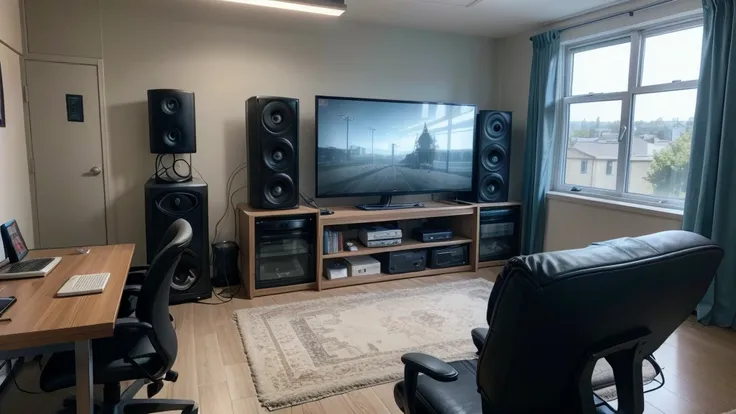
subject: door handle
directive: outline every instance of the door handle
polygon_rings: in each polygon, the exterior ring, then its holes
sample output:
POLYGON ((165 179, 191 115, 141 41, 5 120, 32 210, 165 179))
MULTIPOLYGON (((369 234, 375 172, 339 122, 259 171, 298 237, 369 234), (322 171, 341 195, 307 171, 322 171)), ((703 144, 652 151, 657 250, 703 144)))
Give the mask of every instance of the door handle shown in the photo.
POLYGON ((99 167, 95 166, 94 166, 88 172, 83 175, 88 176, 98 176, 102 171, 99 167))

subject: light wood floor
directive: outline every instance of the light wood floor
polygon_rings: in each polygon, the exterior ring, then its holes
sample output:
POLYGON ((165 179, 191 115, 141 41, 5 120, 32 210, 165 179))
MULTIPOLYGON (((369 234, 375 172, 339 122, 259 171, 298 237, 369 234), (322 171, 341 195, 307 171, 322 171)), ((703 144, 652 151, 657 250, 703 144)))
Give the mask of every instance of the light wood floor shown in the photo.
MULTIPOLYGON (((179 372, 179 382, 167 383, 164 389, 157 397, 194 399, 198 401, 201 414, 257 414, 269 412, 259 405, 232 314, 237 309, 278 304, 330 296, 416 287, 441 282, 481 276, 493 280, 498 269, 488 269, 477 274, 470 273, 411 279, 316 292, 299 292, 248 300, 236 298, 230 303, 211 306, 200 304, 185 304, 172 307, 179 339, 179 355, 174 369, 179 372)), ((718 328, 704 327, 689 318, 654 355, 665 369, 666 383, 664 388, 646 395, 646 414, 720 414, 736 408, 736 332, 718 328)), ((277 411, 276 414, 399 414, 393 399, 393 384, 384 384, 277 411)), ((0 413, 51 413, 60 407, 60 399, 70 392, 62 392, 38 396, 22 394, 11 384, 0 396, 0 413)), ((22 387, 37 391, 38 367, 28 363, 19 379, 22 387)))

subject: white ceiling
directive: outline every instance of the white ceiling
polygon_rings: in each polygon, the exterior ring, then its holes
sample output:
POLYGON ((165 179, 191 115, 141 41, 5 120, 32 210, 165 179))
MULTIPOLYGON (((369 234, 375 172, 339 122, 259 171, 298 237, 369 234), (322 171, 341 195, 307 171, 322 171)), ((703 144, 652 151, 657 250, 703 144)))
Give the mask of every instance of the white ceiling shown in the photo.
POLYGON ((523 32, 562 19, 623 2, 623 0, 346 0, 347 12, 343 15, 344 19, 358 21, 465 34, 485 36, 497 38, 523 32))

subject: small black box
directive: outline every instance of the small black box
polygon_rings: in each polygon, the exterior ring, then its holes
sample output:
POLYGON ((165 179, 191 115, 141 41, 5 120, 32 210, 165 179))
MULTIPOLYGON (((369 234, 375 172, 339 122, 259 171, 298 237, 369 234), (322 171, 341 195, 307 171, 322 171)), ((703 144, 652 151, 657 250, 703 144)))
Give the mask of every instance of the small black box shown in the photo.
POLYGON ((373 256, 381 262, 381 272, 387 274, 397 274, 425 270, 427 262, 427 249, 422 249, 418 250, 402 251, 378 254, 373 256))
POLYGON ((413 230, 412 233, 413 238, 419 241, 424 242, 434 242, 438 241, 451 240, 453 236, 452 230, 446 229, 435 229, 418 227, 413 230))
POLYGON ((429 268, 442 268, 466 265, 469 263, 468 249, 468 245, 459 245, 457 246, 439 247, 431 249, 429 261, 429 268))

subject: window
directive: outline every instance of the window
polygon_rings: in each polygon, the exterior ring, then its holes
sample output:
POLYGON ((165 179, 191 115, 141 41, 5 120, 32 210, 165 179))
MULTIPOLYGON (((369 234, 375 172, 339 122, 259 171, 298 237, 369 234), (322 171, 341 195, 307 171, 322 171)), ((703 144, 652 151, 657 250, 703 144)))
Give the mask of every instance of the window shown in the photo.
POLYGON ((580 173, 583 174, 587 174, 587 160, 581 160, 580 163, 580 173))
POLYGON ((592 42, 565 46, 564 83, 559 126, 560 141, 555 188, 559 190, 579 190, 585 193, 624 199, 637 202, 681 206, 685 196, 701 54, 702 22, 692 21, 630 32, 592 42))

